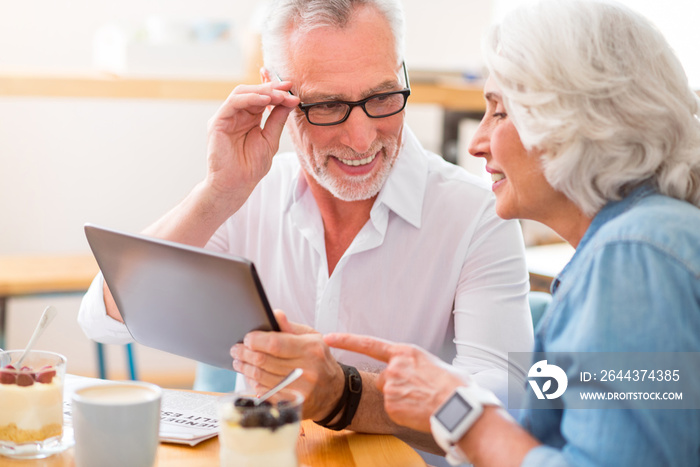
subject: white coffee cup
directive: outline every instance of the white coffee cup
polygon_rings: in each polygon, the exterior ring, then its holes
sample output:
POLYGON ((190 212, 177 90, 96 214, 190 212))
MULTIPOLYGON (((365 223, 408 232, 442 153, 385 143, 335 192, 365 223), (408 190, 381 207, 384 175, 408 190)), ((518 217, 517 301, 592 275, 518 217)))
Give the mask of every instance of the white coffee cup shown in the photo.
POLYGON ((75 461, 77 467, 110 466, 150 467, 154 464, 159 440, 160 408, 162 392, 158 386, 142 382, 116 382, 112 383, 94 385, 78 389, 72 397, 72 418, 75 441, 75 461))

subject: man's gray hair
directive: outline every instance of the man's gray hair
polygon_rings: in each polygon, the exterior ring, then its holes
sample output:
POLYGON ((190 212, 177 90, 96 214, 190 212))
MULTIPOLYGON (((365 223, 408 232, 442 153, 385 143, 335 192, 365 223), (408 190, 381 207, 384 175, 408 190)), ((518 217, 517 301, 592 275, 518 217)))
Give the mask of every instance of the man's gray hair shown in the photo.
POLYGON ((653 182, 661 193, 700 206, 700 121, 698 115, 700 100, 690 87, 681 63, 663 36, 648 19, 620 4, 602 0, 544 0, 534 5, 524 6, 514 11, 490 31, 484 43, 485 60, 492 77, 502 90, 505 105, 526 149, 542 149, 545 175, 550 184, 571 199, 588 215, 594 215, 607 201, 620 199, 633 187, 647 181, 653 182))
POLYGON ((398 65, 403 60, 405 23, 403 9, 399 0, 276 0, 269 5, 268 17, 264 25, 262 36, 262 41, 264 65, 268 70, 274 71, 283 76, 287 75, 289 68, 288 60, 290 53, 288 41, 289 36, 292 30, 306 32, 320 27, 329 26, 339 28, 345 27, 358 7, 366 6, 373 7, 386 18, 393 34, 398 65))

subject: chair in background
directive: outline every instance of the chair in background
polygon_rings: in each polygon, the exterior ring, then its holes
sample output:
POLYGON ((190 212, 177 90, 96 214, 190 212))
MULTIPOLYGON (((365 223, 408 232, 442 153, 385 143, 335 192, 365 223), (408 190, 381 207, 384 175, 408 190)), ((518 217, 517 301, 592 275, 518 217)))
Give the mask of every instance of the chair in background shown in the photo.
POLYGON ((198 361, 196 369, 196 376, 192 390, 210 392, 229 392, 235 390, 237 374, 233 369, 229 370, 212 366, 198 361))
MULTIPOLYGON (((126 357, 130 380, 134 381, 138 379, 137 374, 133 348, 133 344, 126 344, 125 347, 126 357)), ((107 379, 107 373, 104 352, 104 345, 100 343, 96 343, 96 349, 98 369, 100 379, 107 379)))
POLYGON ((534 329, 536 329, 539 322, 544 313, 552 301, 552 297, 549 293, 537 291, 531 291, 528 295, 528 300, 534 329))

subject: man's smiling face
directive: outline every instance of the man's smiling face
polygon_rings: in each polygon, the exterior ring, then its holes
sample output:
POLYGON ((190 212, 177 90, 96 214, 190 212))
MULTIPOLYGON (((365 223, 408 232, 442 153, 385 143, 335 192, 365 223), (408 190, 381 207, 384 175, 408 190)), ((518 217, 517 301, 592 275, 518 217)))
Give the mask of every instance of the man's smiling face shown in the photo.
MULTIPOLYGON (((293 91, 304 104, 337 100, 357 101, 378 93, 403 89, 405 84, 399 79, 401 69, 397 64, 393 38, 387 21, 372 8, 359 8, 346 28, 340 29, 324 27, 303 34, 291 33, 289 50, 294 55, 288 79, 294 82, 293 91)), ((375 119, 367 116, 361 108, 355 107, 345 122, 331 126, 317 126, 309 124, 301 110, 295 109, 290 117, 291 136, 309 183, 316 184, 337 198, 346 201, 366 200, 377 195, 386 180, 398 155, 404 118, 403 111, 393 116, 375 119)))

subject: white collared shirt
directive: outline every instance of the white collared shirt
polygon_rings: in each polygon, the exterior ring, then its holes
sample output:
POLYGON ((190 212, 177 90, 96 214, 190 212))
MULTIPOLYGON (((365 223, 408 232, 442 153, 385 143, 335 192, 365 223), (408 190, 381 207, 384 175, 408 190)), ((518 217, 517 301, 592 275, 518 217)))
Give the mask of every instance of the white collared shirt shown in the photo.
MULTIPOLYGON (((495 215, 495 198, 487 183, 423 149, 407 126, 400 154, 372 209, 368 223, 360 231, 329 277, 321 215, 294 153, 275 155, 271 170, 257 186, 243 207, 222 225, 208 243, 207 248, 248 258, 255 264, 272 307, 284 310, 291 321, 307 324, 322 333, 337 331, 371 335, 395 341, 417 344, 476 377, 477 381, 503 395, 509 352, 529 352, 533 346, 532 325, 527 302, 528 282, 521 231, 517 221, 503 221, 495 215)), ((108 343, 128 342, 131 338, 125 327, 105 315, 99 275, 85 296, 78 320, 89 338, 108 343)), ((355 354, 333 349, 334 355, 341 361, 365 370, 379 365, 374 360, 355 354)))

